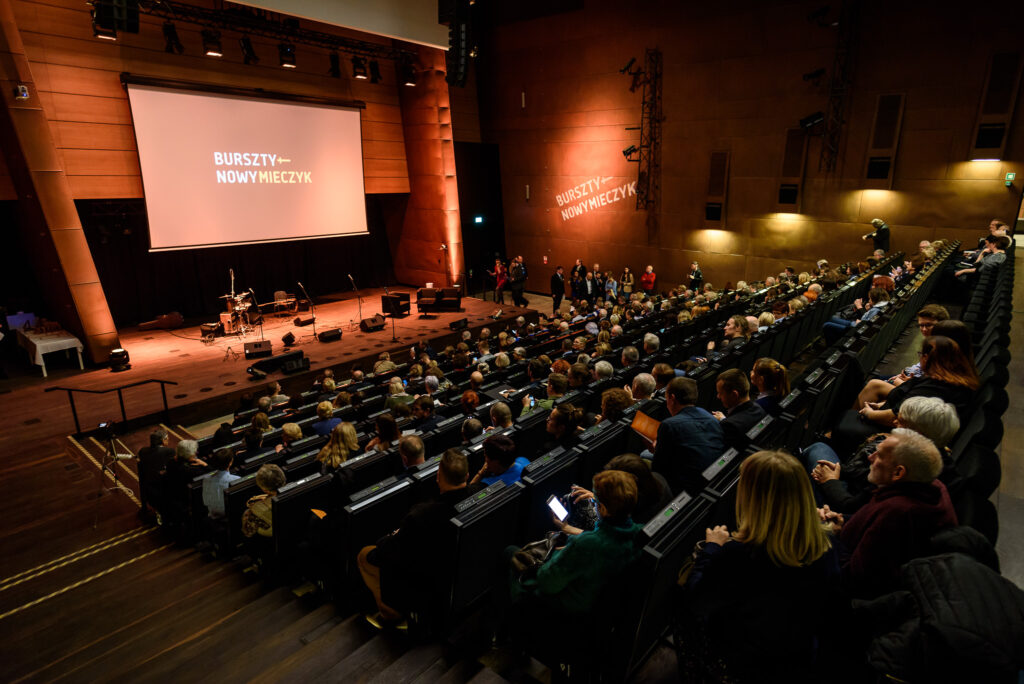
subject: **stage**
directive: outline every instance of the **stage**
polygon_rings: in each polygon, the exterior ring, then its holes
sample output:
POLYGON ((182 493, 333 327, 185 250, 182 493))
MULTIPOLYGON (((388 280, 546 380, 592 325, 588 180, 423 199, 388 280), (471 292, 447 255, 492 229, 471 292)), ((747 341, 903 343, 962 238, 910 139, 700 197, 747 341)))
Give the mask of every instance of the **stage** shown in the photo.
MULTIPOLYGON (((460 340, 461 331, 452 331, 448 324, 466 318, 471 331, 490 326, 493 335, 512 326, 517 315, 536 321, 536 310, 504 305, 498 321, 491 317, 500 306, 477 298, 463 297, 461 311, 437 311, 422 319, 415 306, 415 289, 398 287, 389 290, 411 294, 412 314, 394 319, 394 343, 390 316, 381 330, 363 333, 359 328, 360 306, 354 293, 328 295, 314 301, 317 332, 341 327, 343 333, 340 341, 318 342, 312 325, 295 327, 295 317, 310 318, 311 312, 265 314, 263 326, 245 334, 205 339, 198 325, 171 330, 142 331, 130 327, 119 331, 121 346, 130 353, 131 369, 116 373, 107 368, 77 370, 58 379, 42 379, 0 397, 0 444, 76 432, 66 391, 44 391, 56 387, 100 391, 149 380, 164 380, 178 384, 165 386, 172 424, 188 424, 232 412, 248 394, 260 394, 269 380, 280 380, 287 395, 310 388, 313 378, 329 367, 341 378, 356 364, 369 373, 379 353, 387 350, 399 362, 408 360, 408 350, 418 339, 430 339, 435 351, 460 340), (290 376, 277 371, 258 381, 245 370, 259 359, 247 360, 244 356, 244 344, 262 338, 271 342, 274 357, 286 351, 281 338, 291 331, 296 341, 287 351, 303 351, 311 369, 290 376)), ((127 419, 135 424, 163 422, 161 389, 157 382, 123 390, 127 419)), ((105 420, 122 421, 117 392, 102 394, 75 392, 76 406, 81 430, 89 430, 105 420)), ((362 291, 361 317, 367 318, 381 312, 381 290, 362 291)))

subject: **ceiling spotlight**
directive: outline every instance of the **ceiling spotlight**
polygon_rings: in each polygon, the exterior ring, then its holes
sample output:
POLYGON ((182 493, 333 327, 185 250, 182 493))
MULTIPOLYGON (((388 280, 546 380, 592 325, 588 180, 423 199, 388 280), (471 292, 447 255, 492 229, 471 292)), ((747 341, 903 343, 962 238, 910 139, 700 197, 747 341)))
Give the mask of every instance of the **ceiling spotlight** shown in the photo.
POLYGON ((278 46, 280 67, 296 69, 295 54, 295 48, 293 44, 281 42, 278 46))
POLYGON ((255 52, 251 40, 248 36, 244 36, 238 41, 243 54, 244 64, 248 65, 251 64, 258 64, 259 58, 255 52))
POLYGON ((620 74, 625 74, 629 72, 636 61, 636 57, 631 57, 629 61, 627 62, 625 66, 620 69, 620 74))
POLYGON ((631 145, 622 151, 623 156, 628 159, 632 155, 638 152, 639 148, 635 145, 631 145))
POLYGON ((479 54, 479 50, 478 46, 473 46, 475 47, 472 47, 469 53, 469 57, 472 58, 477 58, 479 54))
POLYGON ((375 84, 380 82, 382 80, 378 62, 377 60, 371 60, 369 63, 369 69, 370 81, 375 84))
POLYGON ((168 21, 163 24, 162 30, 165 41, 165 52, 182 54, 185 50, 177 34, 176 26, 172 22, 168 21))
POLYGON ((802 118, 799 123, 802 128, 809 129, 824 121, 824 116, 822 112, 818 111, 802 118))
POLYGON ((98 11, 95 7, 91 12, 92 28, 94 37, 106 40, 116 41, 117 37, 116 26, 111 22, 107 22, 97 16, 98 11))
POLYGON ((351 60, 352 64, 352 76, 356 79, 364 80, 368 79, 366 58, 353 56, 351 60))
POLYGON ((221 39, 221 35, 219 31, 208 29, 204 29, 201 33, 202 37, 203 49, 206 56, 217 57, 222 57, 223 53, 221 39))
POLYGON ((341 78, 340 59, 339 55, 336 51, 329 54, 329 65, 328 75, 334 78, 341 78))
POLYGON ((417 79, 416 71, 412 59, 407 56, 401 59, 399 66, 399 80, 403 85, 412 87, 416 85, 417 79))

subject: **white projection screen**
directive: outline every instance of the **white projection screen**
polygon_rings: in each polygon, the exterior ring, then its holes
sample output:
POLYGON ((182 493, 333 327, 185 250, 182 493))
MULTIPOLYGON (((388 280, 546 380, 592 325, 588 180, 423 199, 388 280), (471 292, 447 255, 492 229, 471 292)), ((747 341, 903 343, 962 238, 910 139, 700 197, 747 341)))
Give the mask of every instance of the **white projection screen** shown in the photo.
POLYGON ((367 233, 359 109, 253 98, 142 85, 127 84, 136 136, 150 231, 150 251, 159 251, 320 238, 367 233))

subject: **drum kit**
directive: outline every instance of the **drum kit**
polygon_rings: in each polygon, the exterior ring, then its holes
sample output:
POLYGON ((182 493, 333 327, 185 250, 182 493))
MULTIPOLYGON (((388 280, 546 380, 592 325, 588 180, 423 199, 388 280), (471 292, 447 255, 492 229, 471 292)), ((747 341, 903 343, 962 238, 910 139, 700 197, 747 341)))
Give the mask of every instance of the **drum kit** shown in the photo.
POLYGON ((252 290, 241 293, 235 294, 233 269, 230 269, 231 287, 230 293, 219 297, 225 301, 226 310, 220 314, 220 320, 225 335, 239 335, 244 336, 255 329, 255 327, 262 324, 261 313, 257 304, 252 290))

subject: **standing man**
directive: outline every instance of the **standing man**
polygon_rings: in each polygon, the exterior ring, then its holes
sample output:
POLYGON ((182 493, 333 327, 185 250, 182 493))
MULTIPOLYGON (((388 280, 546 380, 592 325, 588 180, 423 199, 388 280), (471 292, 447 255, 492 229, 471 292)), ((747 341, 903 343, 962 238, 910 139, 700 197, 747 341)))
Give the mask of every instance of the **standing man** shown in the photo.
POLYGON ((561 303, 565 293, 565 285, 563 267, 559 265, 556 268, 555 273, 551 276, 550 283, 551 294, 553 301, 553 314, 558 315, 561 303))
POLYGON ((693 261, 690 266, 690 270, 688 275, 689 281, 689 289, 693 290, 693 292, 699 294, 703 285, 703 275, 698 263, 699 262, 693 261))
POLYGON ((510 287, 512 296, 514 306, 526 307, 528 303, 523 293, 527 276, 527 270, 522 256, 518 255, 513 261, 510 267, 509 272, 510 287))
POLYGON ((653 265, 648 265, 645 271, 641 276, 640 280, 641 284, 641 288, 645 295, 649 297, 655 295, 655 285, 657 276, 654 271, 653 265))
POLYGON ((871 223, 875 230, 871 233, 862 236, 862 240, 872 239, 874 250, 880 249, 887 253, 890 248, 890 228, 881 218, 874 218, 871 223))

